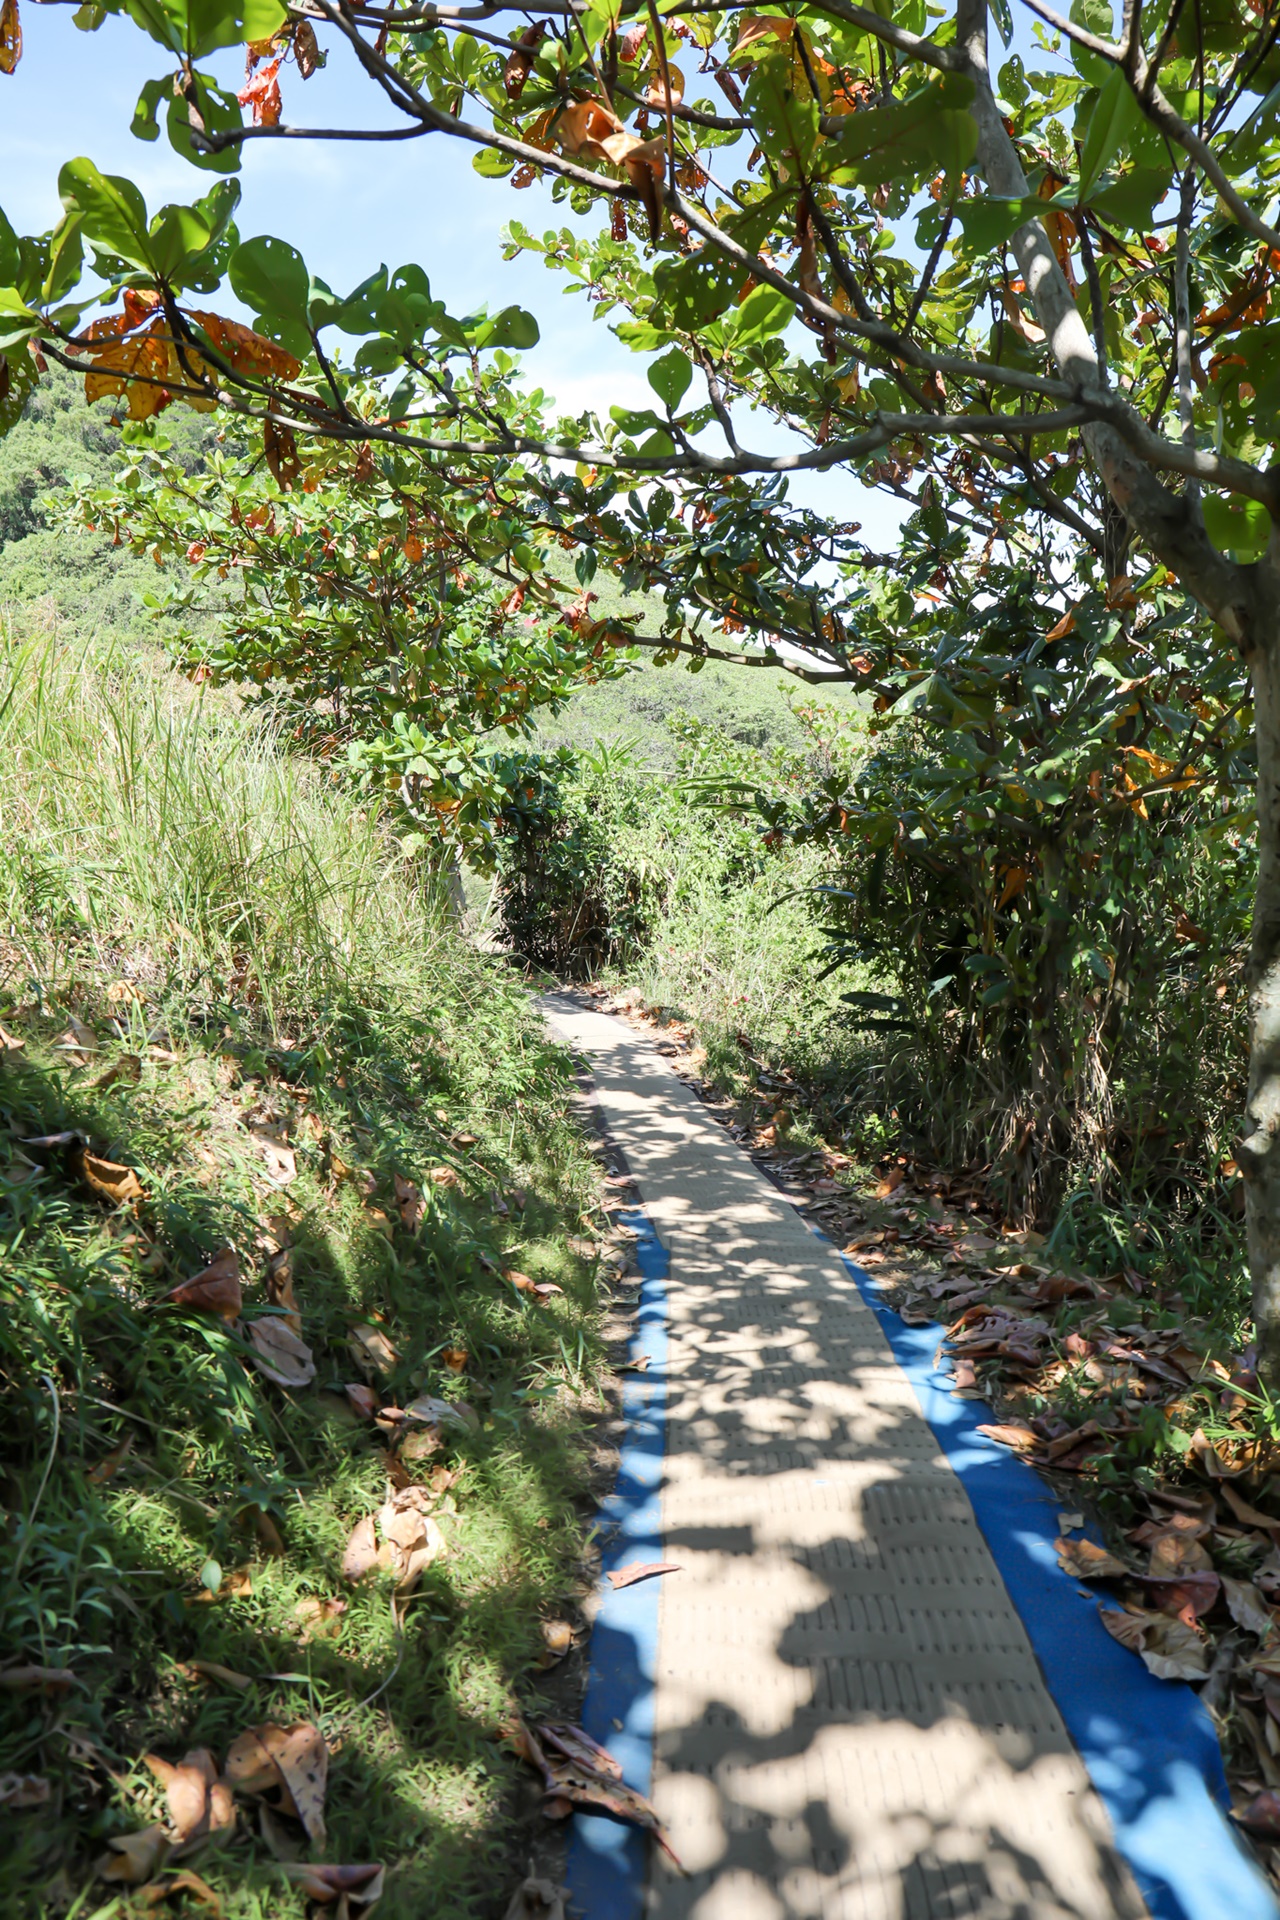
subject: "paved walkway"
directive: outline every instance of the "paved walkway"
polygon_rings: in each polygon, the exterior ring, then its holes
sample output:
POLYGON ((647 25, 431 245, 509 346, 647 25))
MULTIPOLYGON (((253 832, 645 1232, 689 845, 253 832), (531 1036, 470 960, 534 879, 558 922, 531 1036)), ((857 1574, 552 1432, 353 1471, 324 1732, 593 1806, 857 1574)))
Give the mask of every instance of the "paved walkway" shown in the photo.
POLYGON ((591 1062, 604 1121, 624 1154, 670 1260, 668 1402, 663 1500, 664 1554, 684 1570, 661 1581, 654 1796, 689 1875, 679 1879, 654 1852, 648 1911, 664 1920, 1128 1920, 1146 1915, 961 1486, 924 1420, 912 1389, 842 1262, 807 1227, 642 1036, 564 995, 543 1002, 558 1032, 591 1062))

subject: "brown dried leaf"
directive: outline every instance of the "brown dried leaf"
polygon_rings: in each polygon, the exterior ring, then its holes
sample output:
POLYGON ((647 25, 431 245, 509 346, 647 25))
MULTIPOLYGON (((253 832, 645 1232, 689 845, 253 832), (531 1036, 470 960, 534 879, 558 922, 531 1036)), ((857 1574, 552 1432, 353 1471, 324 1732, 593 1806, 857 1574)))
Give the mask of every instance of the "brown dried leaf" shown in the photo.
POLYGON ((426 1209, 420 1190, 413 1182, 396 1173, 393 1177, 395 1202, 401 1222, 407 1232, 415 1232, 421 1221, 426 1209))
POLYGON ((150 1880, 159 1869, 168 1853, 170 1844, 163 1828, 158 1824, 130 1834, 114 1836, 108 1840, 109 1851, 98 1859, 97 1871, 100 1878, 118 1884, 140 1886, 150 1880))
POLYGON ((360 1325, 351 1329, 348 1338, 349 1348, 358 1366, 369 1377, 375 1374, 390 1374, 399 1362, 400 1356, 385 1334, 374 1326, 360 1325))
POLYGON ((240 323, 210 312, 192 311, 187 316, 200 327, 215 350, 236 370, 256 378, 294 380, 301 371, 301 363, 272 341, 240 323))
POLYGON ((305 1645, 316 1639, 333 1639, 340 1636, 348 1603, 340 1598, 309 1595, 299 1600, 295 1606, 294 1615, 302 1625, 299 1644, 305 1645))
POLYGON ((1140 1651, 1144 1663, 1157 1678, 1192 1681, 1203 1678, 1207 1670, 1207 1651, 1203 1642, 1192 1628, 1179 1619, 1160 1616, 1152 1626, 1140 1651))
POLYGON ((1131 1572, 1123 1563, 1106 1549, 1085 1538, 1071 1538, 1059 1537, 1055 1542, 1060 1567, 1073 1577, 1080 1579, 1095 1579, 1125 1577, 1131 1572))
POLYGON ((79 1174, 94 1193, 116 1205, 144 1198, 144 1189, 134 1169, 112 1163, 83 1149, 79 1157, 79 1174))
POLYGON ((25 1039, 11 1034, 0 1024, 0 1052, 22 1050, 26 1044, 25 1039))
POLYGON ((302 466, 293 429, 269 419, 264 422, 264 457, 269 470, 283 490, 288 491, 302 478, 302 466))
POLYGON ((169 1817, 181 1846, 210 1832, 234 1823, 234 1815, 229 1792, 219 1779, 213 1756, 206 1747, 190 1750, 176 1766, 154 1753, 144 1755, 145 1763, 164 1787, 169 1817))
POLYGON ((325 1836, 323 1812, 327 1775, 328 1749, 315 1724, 303 1720, 286 1727, 267 1722, 240 1735, 227 1754, 226 1778, 247 1793, 265 1793, 278 1786, 284 1789, 283 1811, 295 1813, 313 1844, 323 1847, 325 1836))
POLYGON ((13 75, 22 54, 22 34, 17 0, 4 0, 0 7, 0 74, 13 75))
POLYGON ((0 1690, 12 1692, 37 1692, 50 1697, 56 1697, 66 1693, 79 1683, 75 1672, 68 1668, 55 1668, 39 1665, 19 1665, 0 1670, 0 1690))
POLYGON ((1152 1577, 1171 1578, 1190 1572, 1212 1571, 1213 1565, 1212 1558, 1199 1540, 1185 1531, 1172 1529, 1158 1533, 1151 1543, 1151 1552, 1147 1571, 1152 1577))
POLYGON ((49 1780, 45 1776, 7 1772, 0 1775, 0 1807, 8 1807, 17 1810, 25 1810, 46 1804, 50 1800, 51 1789, 49 1780))
POLYGON ((134 1443, 134 1435, 130 1432, 122 1442, 99 1461, 89 1471, 86 1477, 91 1484, 104 1484, 114 1477, 131 1453, 134 1443))
POLYGON ((175 1304, 213 1313, 230 1322, 238 1319, 243 1305, 238 1254, 233 1248, 225 1248, 204 1270, 170 1290, 162 1298, 175 1304))
POLYGON ((461 1185, 460 1176, 451 1166, 438 1166, 429 1169, 427 1177, 434 1185, 447 1189, 457 1188, 461 1185))
POLYGON ((642 1581, 682 1570, 680 1565, 672 1563, 634 1563, 620 1569, 609 1572, 607 1576, 614 1590, 618 1591, 642 1581))
POLYGON ((283 1310, 288 1324, 294 1333, 301 1336, 302 1322, 294 1287, 293 1259, 294 1251, 292 1247, 285 1245, 269 1259, 265 1279, 265 1289, 270 1303, 283 1310))
POLYGON ((344 1913, 362 1908, 369 1909, 380 1899, 383 1889, 384 1868, 379 1864, 320 1865, 300 1864, 285 1868, 289 1875, 307 1897, 321 1905, 339 1902, 344 1913))
POLYGON ((1232 1817, 1248 1831, 1266 1839, 1280 1841, 1280 1794, 1270 1788, 1258 1793, 1243 1806, 1232 1809, 1232 1817))
POLYGON ((341 1565, 341 1577, 349 1582, 359 1581, 374 1571, 379 1563, 379 1549, 373 1515, 367 1515, 356 1524, 347 1541, 341 1565))
POLYGON ((372 1420, 376 1416, 380 1404, 377 1396, 369 1386, 363 1384, 347 1383, 343 1390, 350 1404, 363 1418, 372 1420))
POLYGON ((145 1909, 155 1907, 165 1902, 176 1893, 190 1893, 218 1920, 224 1912, 223 1900, 202 1877, 189 1869, 164 1874, 164 1878, 141 1888, 134 1898, 134 1904, 145 1909))
POLYGON ((120 1054, 113 1063, 91 1083, 94 1091, 105 1091, 122 1080, 135 1085, 141 1080, 142 1062, 140 1056, 128 1052, 120 1054))
POLYGON ((1248 1632, 1263 1636, 1269 1632, 1273 1624, 1272 1612, 1259 1591, 1251 1582, 1240 1580, 1224 1574, 1221 1579, 1227 1606, 1233 1620, 1248 1632))
POLYGON ((1280 1520, 1264 1513, 1246 1501, 1236 1488, 1228 1482, 1224 1482, 1219 1490, 1223 1498, 1237 1519, 1245 1526, 1258 1527, 1274 1535, 1280 1528, 1280 1520))
POLYGON ((986 1437, 1021 1454, 1033 1454, 1043 1452, 1044 1444, 1042 1438, 1029 1427, 1019 1423, 981 1424, 976 1430, 986 1437))
POLYGON ((317 1370, 312 1350, 298 1336, 285 1319, 264 1315, 249 1323, 246 1330, 248 1339, 254 1351, 250 1356, 254 1365, 265 1377, 284 1388, 301 1388, 315 1380, 317 1370))
POLYGON ((182 1670, 192 1677, 220 1683, 239 1691, 246 1691, 253 1683, 250 1677, 218 1663, 198 1658, 194 1658, 185 1664, 182 1670))
POLYGON ((455 1374, 460 1374, 466 1371, 469 1360, 469 1354, 465 1348, 457 1347, 447 1347, 442 1350, 441 1357, 446 1367, 455 1374))
POLYGON ((530 1877, 526 1879, 516 1891, 506 1911, 504 1920, 566 1920, 564 1901, 565 1889, 558 1887, 549 1880, 530 1877))

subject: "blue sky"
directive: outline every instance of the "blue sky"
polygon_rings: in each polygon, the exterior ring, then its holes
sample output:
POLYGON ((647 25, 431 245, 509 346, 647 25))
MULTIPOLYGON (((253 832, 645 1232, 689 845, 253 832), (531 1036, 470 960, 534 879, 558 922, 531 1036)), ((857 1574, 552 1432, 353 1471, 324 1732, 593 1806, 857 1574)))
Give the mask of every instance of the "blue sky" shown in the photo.
MULTIPOLYGON (((622 346, 581 297, 565 297, 563 279, 529 255, 506 264, 501 257, 500 229, 514 216, 536 231, 575 222, 538 184, 523 192, 476 176, 471 149, 439 135, 388 146, 309 142, 251 142, 246 145, 238 223, 242 234, 274 233, 300 249, 312 271, 343 293, 379 265, 418 261, 430 276, 434 291, 457 313, 518 302, 538 315, 543 340, 526 359, 527 372, 567 410, 653 403, 641 358, 622 346)), ((74 28, 69 5, 23 7, 24 55, 13 77, 0 77, 0 201, 18 232, 42 232, 61 215, 55 183, 63 160, 85 154, 104 171, 125 173, 141 187, 150 208, 204 192, 213 177, 187 166, 166 142, 140 143, 128 129, 141 84, 167 69, 166 54, 126 21, 111 17, 92 35, 74 28)), ((399 124, 344 48, 330 43, 329 65, 304 84, 292 66, 284 71, 285 120, 297 125, 370 127, 399 124)), ((862 521, 869 539, 891 543, 898 521, 897 506, 841 474, 799 476, 791 494, 816 508, 862 521)), ((207 63, 227 85, 243 85, 241 53, 233 49, 207 63)), ((780 447, 779 436, 748 418, 739 429, 748 446, 780 447)))

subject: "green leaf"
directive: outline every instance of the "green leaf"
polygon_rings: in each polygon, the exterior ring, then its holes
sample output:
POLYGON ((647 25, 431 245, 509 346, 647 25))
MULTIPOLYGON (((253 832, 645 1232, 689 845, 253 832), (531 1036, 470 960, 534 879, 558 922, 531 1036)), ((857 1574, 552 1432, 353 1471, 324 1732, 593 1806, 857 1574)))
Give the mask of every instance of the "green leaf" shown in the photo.
POLYGON ((1271 516, 1260 502, 1237 496, 1224 497, 1207 493, 1201 501, 1206 529, 1217 548, 1232 554, 1238 562, 1247 563, 1258 559, 1266 549, 1272 528, 1271 516))
POLYGON ((955 175, 971 161, 977 145, 977 123, 967 109, 973 98, 973 83, 962 75, 950 74, 924 87, 905 100, 853 114, 842 120, 839 134, 828 145, 838 168, 831 177, 838 184, 877 186, 889 179, 943 170, 955 175))
POLYGON ((143 30, 164 47, 193 61, 215 50, 269 37, 286 21, 286 10, 279 0, 126 0, 125 11, 143 30))
POLYGON ((753 289, 738 309, 733 337, 737 347, 747 347, 784 331, 796 313, 794 303, 786 294, 768 285, 761 285, 753 289))
POLYGON ((234 293, 254 310, 257 328, 296 354, 305 355, 311 347, 309 314, 310 276, 301 256, 290 244, 270 236, 256 236, 240 244, 231 255, 228 271, 234 293))
POLYGON ((510 306, 491 319, 486 319, 474 332, 472 344, 483 349, 510 347, 520 351, 528 350, 537 345, 540 337, 538 324, 534 316, 517 306, 510 306))
MULTIPOLYGON (((1073 23, 1084 28, 1097 37, 1110 41, 1114 32, 1112 7, 1109 0, 1072 0, 1069 17, 1073 23)), ((1114 69, 1110 62, 1073 42, 1069 42, 1067 50, 1078 73, 1093 85, 1103 88, 1114 69)))
POLYGON ((0 208, 0 285, 10 284, 17 278, 20 264, 20 251, 17 235, 2 210, 0 208))
POLYGON ((1047 204, 1035 196, 1010 197, 985 196, 979 199, 958 201, 954 210, 962 225, 966 250, 981 253, 994 252, 1031 218, 1039 217, 1047 204))
MULTIPOLYGON (((171 146, 191 164, 204 171, 229 174, 240 170, 241 157, 238 145, 212 153, 194 145, 187 99, 175 94, 169 100, 166 115, 166 126, 171 146)), ((196 108, 208 133, 228 132, 243 125, 241 111, 235 95, 220 87, 207 75, 197 72, 191 76, 196 108)))
POLYGON ((1079 195, 1082 202, 1087 200, 1103 174, 1144 124, 1142 113, 1122 69, 1114 68, 1102 89, 1092 112, 1081 149, 1079 195))
POLYGON ((172 96, 172 76, 167 76, 145 83, 138 98, 131 123, 131 130, 136 137, 146 142, 158 140, 160 130, 157 115, 157 111, 160 101, 167 96, 172 96))
POLYGON ((1006 48, 1010 46, 1013 36, 1013 20, 1009 0, 989 0, 991 14, 995 20, 1003 43, 1006 48))
POLYGON ((209 1558, 201 1567, 199 1577, 203 1586, 211 1593, 216 1595, 222 1585, 222 1568, 216 1560, 209 1558))
POLYGON ((154 272, 145 203, 137 186, 122 176, 104 176, 87 157, 66 162, 59 173, 59 194, 68 215, 78 215, 84 235, 129 264, 154 272))
POLYGON ((472 165, 475 172, 485 178, 497 179, 507 177, 514 169, 516 163, 513 157, 489 148, 483 148, 473 157, 472 165))
POLYGON ((670 411, 674 411, 690 386, 693 375, 693 368, 689 356, 676 348, 648 367, 647 377, 649 384, 670 411))

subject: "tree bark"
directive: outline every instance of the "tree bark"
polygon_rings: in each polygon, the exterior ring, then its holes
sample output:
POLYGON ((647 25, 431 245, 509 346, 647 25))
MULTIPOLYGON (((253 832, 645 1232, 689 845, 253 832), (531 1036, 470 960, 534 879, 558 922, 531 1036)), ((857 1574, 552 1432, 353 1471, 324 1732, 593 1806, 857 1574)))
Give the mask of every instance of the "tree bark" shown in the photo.
POLYGON ((1255 706, 1259 866, 1248 977, 1249 995, 1250 1057, 1244 1133, 1237 1157, 1245 1180, 1247 1236, 1260 1377, 1273 1387, 1280 1385, 1280 603, 1273 596, 1266 619, 1258 609, 1256 641, 1249 654, 1255 706))

